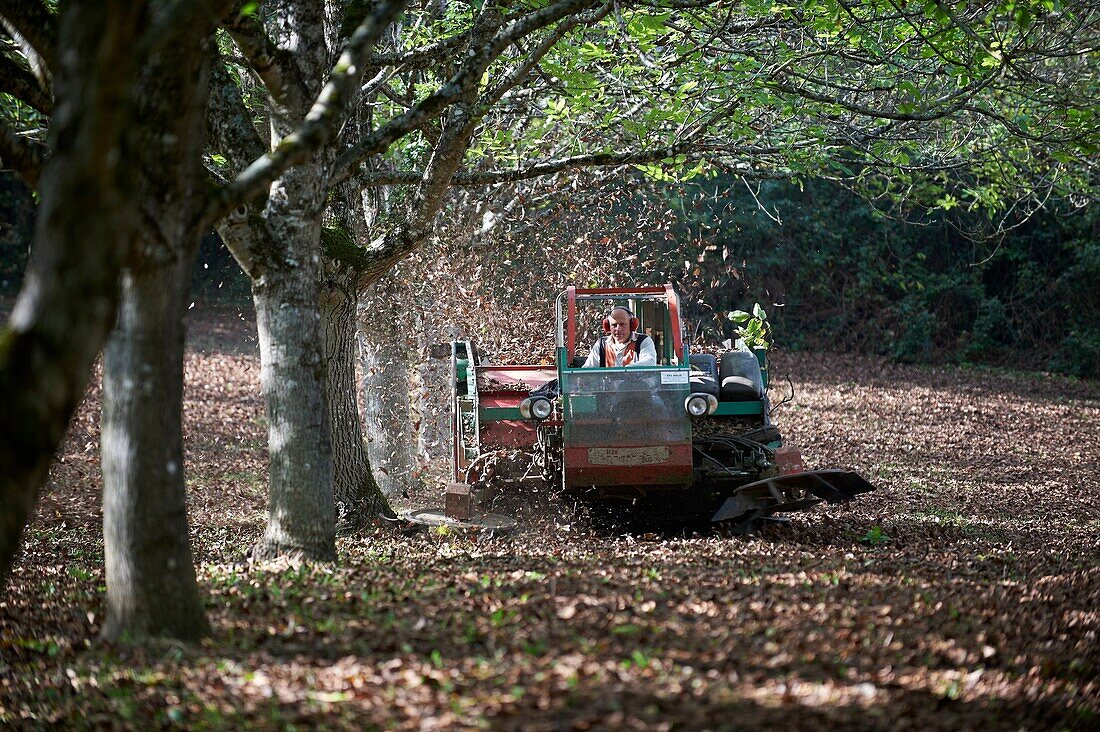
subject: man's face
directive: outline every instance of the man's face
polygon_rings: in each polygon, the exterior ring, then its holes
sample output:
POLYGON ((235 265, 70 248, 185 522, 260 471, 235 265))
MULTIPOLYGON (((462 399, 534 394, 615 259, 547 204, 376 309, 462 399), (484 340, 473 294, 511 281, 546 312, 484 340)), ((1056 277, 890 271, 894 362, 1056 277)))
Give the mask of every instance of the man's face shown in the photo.
POLYGON ((616 310, 609 315, 611 330, 611 335, 614 341, 618 343, 624 343, 628 341, 630 336, 630 317, 624 310, 616 310))

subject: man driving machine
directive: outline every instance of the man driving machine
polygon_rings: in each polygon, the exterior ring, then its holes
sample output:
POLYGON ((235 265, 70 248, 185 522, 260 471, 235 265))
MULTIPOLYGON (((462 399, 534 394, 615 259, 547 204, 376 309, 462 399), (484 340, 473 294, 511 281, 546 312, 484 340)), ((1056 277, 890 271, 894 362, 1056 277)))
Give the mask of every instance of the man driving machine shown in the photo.
POLYGON ((594 344, 584 365, 585 368, 609 366, 655 366, 657 361, 655 348, 652 338, 636 331, 639 323, 638 319, 630 309, 624 306, 615 306, 603 320, 602 325, 605 335, 594 344))

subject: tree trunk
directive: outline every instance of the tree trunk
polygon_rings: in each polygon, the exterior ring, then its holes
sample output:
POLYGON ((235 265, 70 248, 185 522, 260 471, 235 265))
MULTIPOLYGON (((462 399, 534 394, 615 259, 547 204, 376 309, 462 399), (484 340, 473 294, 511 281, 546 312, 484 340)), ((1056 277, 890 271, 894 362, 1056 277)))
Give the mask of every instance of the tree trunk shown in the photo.
POLYGON ((355 318, 358 301, 351 288, 353 277, 350 273, 336 273, 323 288, 322 302, 325 357, 329 369, 328 390, 331 413, 336 507, 339 531, 346 533, 361 528, 379 516, 396 517, 373 476, 364 441, 357 401, 357 390, 354 358, 356 349, 355 318))
MULTIPOLYGON (((244 262, 238 259, 251 277, 261 355, 261 379, 268 423, 269 463, 269 516, 265 534, 253 553, 258 559, 286 555, 326 561, 335 560, 335 518, 331 429, 326 389, 327 371, 322 352, 320 288, 320 233, 333 150, 323 148, 308 162, 294 167, 272 182, 261 211, 255 213, 248 226, 251 239, 244 262)), ((298 77, 270 101, 271 145, 277 148, 296 131, 325 82, 333 58, 326 40, 325 3, 276 0, 265 14, 267 31, 282 55, 298 77)))
POLYGON ((183 304, 195 249, 164 266, 124 275, 117 326, 105 349, 102 430, 103 501, 107 591, 107 620, 102 633, 107 639, 135 639, 148 635, 194 640, 207 631, 190 551, 186 511, 181 417, 184 343, 183 304))
POLYGON ((389 288, 375 290, 370 303, 360 307, 358 333, 365 394, 364 425, 368 458, 378 485, 384 495, 389 496, 405 492, 415 484, 408 376, 406 333, 400 326, 403 309, 395 302, 389 288))
POLYGON ((420 316, 418 320, 417 332, 425 339, 425 344, 420 347, 414 413, 418 416, 415 421, 418 425, 416 448, 416 456, 424 479, 439 483, 452 481, 453 439, 451 420, 451 402, 453 390, 451 379, 451 342, 459 339, 461 334, 458 328, 449 325, 441 329, 435 318, 420 316))
POLYGON ((117 278, 133 242, 137 224, 135 200, 127 193, 136 161, 123 151, 132 109, 119 102, 128 98, 134 78, 134 54, 144 9, 137 3, 71 1, 62 6, 58 48, 65 48, 54 89, 58 103, 50 125, 50 159, 40 179, 41 203, 37 214, 35 250, 10 322, 0 332, 0 586, 5 582, 37 495, 72 413, 86 386, 92 365, 111 327, 117 300, 117 278))
POLYGON ((289 555, 328 561, 335 559, 335 517, 329 413, 326 396, 326 369, 319 338, 320 318, 318 277, 315 269, 304 265, 270 270, 252 284, 261 354, 261 381, 265 399, 269 441, 269 520, 263 539, 253 552, 259 558, 289 555))
POLYGON ((103 506, 107 588, 107 619, 102 634, 109 639, 138 639, 149 635, 194 640, 207 630, 190 550, 186 505, 182 416, 185 299, 202 233, 198 225, 204 205, 202 164, 203 116, 209 66, 207 40, 199 31, 145 65, 139 96, 138 155, 142 161, 141 208, 149 218, 140 255, 123 274, 118 318, 104 355, 102 434, 103 506))
POLYGON ((398 301, 392 290, 378 283, 396 263, 422 243, 430 231, 452 177, 461 163, 474 129, 473 116, 466 109, 476 98, 476 92, 469 92, 464 104, 450 110, 447 123, 428 160, 426 179, 421 185, 399 234, 378 252, 370 254, 359 263, 359 288, 373 288, 370 303, 360 309, 359 332, 365 396, 365 423, 369 458, 379 485, 386 496, 411 488, 419 479, 415 469, 414 448, 415 438, 411 422, 406 335, 408 328, 400 325, 412 320, 409 304, 398 301))

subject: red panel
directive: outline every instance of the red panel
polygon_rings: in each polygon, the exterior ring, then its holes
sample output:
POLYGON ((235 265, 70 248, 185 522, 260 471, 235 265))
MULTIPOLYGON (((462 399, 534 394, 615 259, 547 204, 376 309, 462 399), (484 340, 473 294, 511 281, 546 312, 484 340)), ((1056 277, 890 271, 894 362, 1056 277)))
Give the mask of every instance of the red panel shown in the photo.
POLYGON ((667 450, 667 459, 660 462, 641 465, 622 465, 594 464, 590 461, 589 448, 566 448, 564 452, 565 470, 565 482, 568 487, 597 486, 648 485, 690 484, 692 479, 692 449, 690 445, 671 446, 621 446, 624 452, 634 449, 667 450))
POLYGON ((528 396, 529 392, 542 386, 557 377, 556 366, 546 365, 520 366, 480 366, 476 368, 478 383, 478 399, 480 407, 517 407, 522 400, 528 396))
POLYGON ((775 453, 777 466, 781 475, 801 473, 805 470, 798 447, 788 445, 776 449, 775 453))
POLYGON ((506 421, 482 422, 480 437, 482 446, 493 447, 504 447, 508 446, 523 447, 533 446, 536 441, 536 431, 534 422, 522 420, 512 421, 506 421))
POLYGON ((682 330, 680 318, 678 299, 671 284, 667 284, 663 287, 667 295, 667 303, 670 313, 670 321, 672 332, 674 347, 677 360, 681 359, 683 354, 682 341, 682 330))
MULTIPOLYGON (((529 392, 546 384, 557 376, 556 366, 530 365, 510 366, 480 366, 476 368, 478 383, 478 408, 518 408, 520 402, 528 396, 529 392)), ((535 423, 524 420, 510 420, 500 421, 481 419, 479 440, 484 448, 509 447, 528 447, 534 445, 536 440, 535 423)))

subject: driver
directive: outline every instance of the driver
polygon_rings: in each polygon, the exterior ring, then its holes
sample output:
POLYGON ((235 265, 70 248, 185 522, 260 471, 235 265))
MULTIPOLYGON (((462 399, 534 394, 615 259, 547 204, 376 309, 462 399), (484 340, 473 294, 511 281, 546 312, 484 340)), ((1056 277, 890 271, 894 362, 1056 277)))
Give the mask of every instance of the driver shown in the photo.
POLYGON ((656 366, 656 351, 652 339, 647 335, 633 331, 637 326, 638 322, 632 311, 623 306, 615 306, 603 321, 604 332, 610 334, 601 338, 594 344, 584 365, 585 368, 608 366, 656 366))

